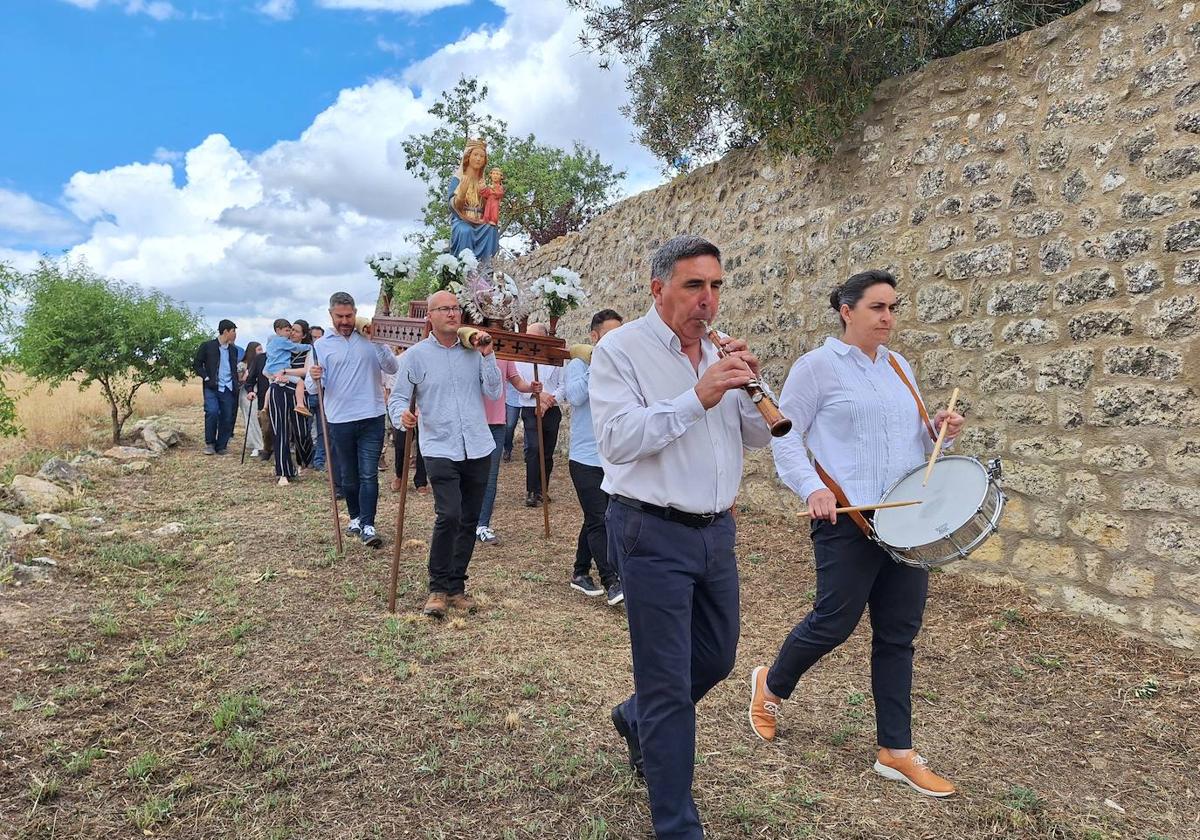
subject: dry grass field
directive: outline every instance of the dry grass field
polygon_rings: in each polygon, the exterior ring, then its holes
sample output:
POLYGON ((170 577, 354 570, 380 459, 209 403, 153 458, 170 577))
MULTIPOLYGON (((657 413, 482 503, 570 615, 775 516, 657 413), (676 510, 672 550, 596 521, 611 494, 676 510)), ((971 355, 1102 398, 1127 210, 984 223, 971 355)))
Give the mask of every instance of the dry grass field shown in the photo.
MULTIPOLYGON (((357 838, 610 840, 651 837, 645 789, 632 779, 607 711, 632 688, 625 614, 572 592, 567 585, 579 516, 564 464, 551 479, 553 537, 542 539, 540 510, 522 507, 520 459, 503 465, 495 523, 505 542, 476 552, 469 584, 484 608, 437 623, 419 616, 432 505, 427 496, 409 495, 408 545, 401 556, 400 614, 385 612, 389 555, 350 543, 345 557, 332 554, 327 488, 319 476, 275 488, 269 464, 199 454, 200 411, 182 410, 192 441, 142 472, 101 475, 71 515, 76 527, 13 546, 15 557, 54 555, 60 568, 53 582, 25 587, 0 586, 0 836, 7 838, 357 838), (184 524, 182 536, 156 537, 151 531, 169 520, 184 524)), ((785 709, 779 740, 762 744, 746 727, 745 678, 752 665, 766 661, 813 597, 812 555, 803 529, 766 511, 744 510, 739 531, 743 629, 737 669, 698 708, 696 796, 710 839, 875 838, 1058 840, 1181 840, 1200 837, 1200 683, 1195 660, 1082 619, 1039 610, 1021 592, 936 573, 916 661, 914 713, 918 745, 960 785, 961 796, 933 802, 872 774, 874 735, 866 627, 809 674, 785 709)), ((383 492, 380 531, 392 538, 397 496, 383 492)))
MULTIPOLYGON (((111 424, 108 404, 96 384, 81 392, 75 383, 67 383, 52 392, 40 383, 32 382, 19 374, 5 373, 5 387, 16 398, 18 421, 25 431, 21 437, 10 439, 0 439, 0 468, 22 460, 34 460, 43 453, 84 448, 88 446, 107 448, 111 443, 111 424)), ((159 391, 143 388, 137 396, 135 418, 160 414, 182 407, 198 405, 202 400, 199 381, 191 380, 186 383, 166 382, 159 391)))

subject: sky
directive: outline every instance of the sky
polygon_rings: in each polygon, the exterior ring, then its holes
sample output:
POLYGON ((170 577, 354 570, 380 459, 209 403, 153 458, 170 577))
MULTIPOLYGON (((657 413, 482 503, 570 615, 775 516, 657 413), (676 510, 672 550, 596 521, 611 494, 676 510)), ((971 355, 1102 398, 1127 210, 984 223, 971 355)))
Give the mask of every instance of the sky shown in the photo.
POLYGON ((239 323, 239 341, 265 338, 275 317, 323 322, 329 293, 348 290, 370 309, 378 286, 362 258, 375 250, 406 251, 405 235, 418 228, 425 188, 404 169, 403 139, 431 128, 427 107, 463 75, 476 75, 492 89, 484 109, 509 122, 511 130, 566 147, 581 141, 628 174, 621 190, 626 196, 661 182, 659 165, 633 140, 634 129, 618 111, 627 98, 621 66, 605 71, 577 45, 583 21, 561 0, 95 0, 7 0, 0 39, 0 260, 27 271, 42 254, 83 259, 98 273, 165 293, 198 311, 211 326, 226 316, 239 323))

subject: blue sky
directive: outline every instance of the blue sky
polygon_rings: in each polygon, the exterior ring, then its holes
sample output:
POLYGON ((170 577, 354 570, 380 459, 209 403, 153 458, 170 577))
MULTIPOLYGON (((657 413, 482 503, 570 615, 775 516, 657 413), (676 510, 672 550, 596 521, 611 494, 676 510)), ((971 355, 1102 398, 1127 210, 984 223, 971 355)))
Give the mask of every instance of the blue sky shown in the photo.
POLYGON ((660 182, 659 165, 632 140, 633 129, 619 112, 627 97, 621 68, 606 72, 577 46, 582 20, 561 0, 235 0, 7 0, 0 51, 0 261, 28 270, 43 252, 83 260, 103 275, 165 292, 201 312, 210 323, 229 316, 254 337, 277 316, 321 321, 329 292, 342 289, 373 302, 377 283, 362 263, 365 255, 382 249, 402 253, 421 216, 425 188, 404 169, 403 139, 429 128, 428 106, 463 75, 478 76, 493 92, 483 109, 509 122, 511 129, 566 148, 578 140, 627 173, 626 195, 660 182))
POLYGON ((280 138, 299 134, 343 89, 391 72, 428 55, 475 27, 500 25, 505 15, 497 5, 478 1, 421 15, 300 6, 292 20, 279 21, 260 13, 251 0, 201 0, 179 4, 180 17, 158 21, 144 14, 127 14, 118 3, 89 10, 58 0, 9 0, 0 37, 0 79, 5 80, 0 105, 0 125, 19 126, 21 130, 0 132, 0 175, 4 186, 15 187, 42 201, 53 201, 75 170, 93 171, 152 157, 157 149, 190 149, 215 130, 224 133, 237 148, 260 151, 280 138))

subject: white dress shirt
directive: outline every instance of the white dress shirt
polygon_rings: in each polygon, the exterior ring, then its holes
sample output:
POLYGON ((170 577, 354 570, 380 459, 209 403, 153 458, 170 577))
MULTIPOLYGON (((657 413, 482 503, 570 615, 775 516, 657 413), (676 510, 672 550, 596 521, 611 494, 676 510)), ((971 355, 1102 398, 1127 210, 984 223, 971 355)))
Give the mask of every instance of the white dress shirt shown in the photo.
MULTIPOLYGON (((538 364, 538 377, 543 386, 544 393, 553 395, 560 407, 564 400, 562 391, 564 379, 563 375, 564 367, 544 364, 538 364)), ((533 363, 525 362, 515 362, 516 369, 522 378, 530 384, 534 381, 533 363)), ((518 392, 514 390, 517 404, 523 408, 530 408, 535 407, 534 394, 518 392)))
MULTIPOLYGON (((324 406, 326 418, 329 423, 345 423, 382 416, 385 412, 383 393, 383 375, 396 372, 397 361, 390 347, 373 343, 355 330, 348 338, 335 331, 316 341, 306 358, 305 369, 312 367, 314 357, 323 370, 324 406)), ((306 392, 316 394, 317 386, 310 373, 305 373, 306 392)))
POLYGON ((878 503, 890 485, 924 461, 934 446, 911 392, 887 360, 893 354, 915 389, 918 385, 907 360, 880 345, 872 362, 862 350, 830 336, 822 346, 807 353, 793 364, 781 392, 780 411, 793 422, 792 432, 771 442, 778 477, 803 499, 825 487, 809 459, 808 449, 826 472, 842 487, 851 505, 878 503))
POLYGON ((617 494, 690 513, 702 514, 726 511, 735 500, 742 476, 744 447, 764 447, 770 439, 770 430, 744 389, 730 390, 714 408, 705 411, 694 389, 701 375, 720 358, 714 345, 702 340, 702 356, 698 373, 682 350, 680 342, 653 305, 646 315, 612 331, 594 348, 590 371, 589 393, 595 434, 605 476, 602 486, 608 494, 617 494))

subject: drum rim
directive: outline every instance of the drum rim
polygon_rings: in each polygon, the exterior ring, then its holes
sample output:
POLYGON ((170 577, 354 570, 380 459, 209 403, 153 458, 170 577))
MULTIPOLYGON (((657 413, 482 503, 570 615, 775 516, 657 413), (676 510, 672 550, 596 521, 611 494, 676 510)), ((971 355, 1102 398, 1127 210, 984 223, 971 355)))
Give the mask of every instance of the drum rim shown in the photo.
MULTIPOLYGON (((976 515, 983 510, 983 503, 987 496, 989 486, 995 483, 991 478, 985 465, 978 459, 971 456, 970 455, 945 455, 937 460, 965 460, 973 462, 979 466, 984 474, 986 479, 983 492, 976 503, 976 515)), ((912 475, 926 469, 927 464, 923 463, 914 467, 894 481, 883 493, 880 502, 886 502, 890 494, 903 482, 912 475)), ((921 544, 906 546, 895 546, 883 540, 878 534, 878 530, 874 522, 872 522, 872 530, 881 544, 902 552, 933 545, 941 539, 921 544)), ((1003 494, 997 485, 997 490, 1003 494)))

